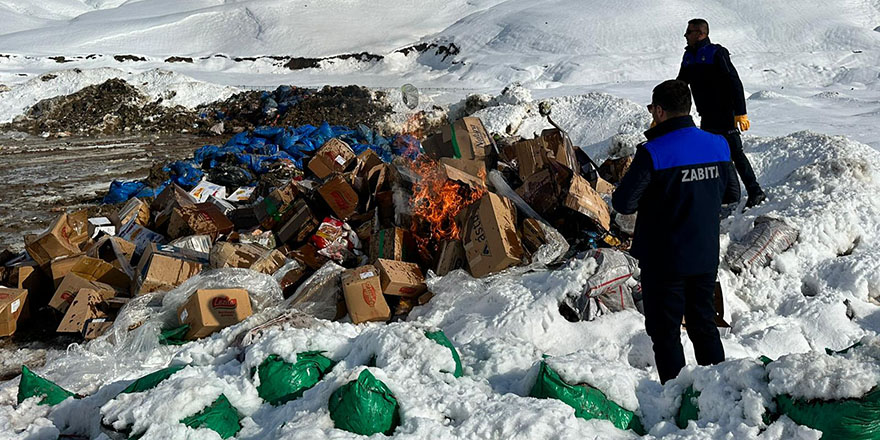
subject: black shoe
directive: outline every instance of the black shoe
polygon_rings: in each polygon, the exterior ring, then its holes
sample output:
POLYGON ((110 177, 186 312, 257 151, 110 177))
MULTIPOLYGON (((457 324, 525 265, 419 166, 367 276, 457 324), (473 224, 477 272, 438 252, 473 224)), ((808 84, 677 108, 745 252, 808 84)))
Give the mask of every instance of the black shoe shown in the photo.
POLYGON ((762 191, 752 196, 749 196, 745 205, 745 209, 749 209, 762 203, 767 199, 765 194, 762 191))

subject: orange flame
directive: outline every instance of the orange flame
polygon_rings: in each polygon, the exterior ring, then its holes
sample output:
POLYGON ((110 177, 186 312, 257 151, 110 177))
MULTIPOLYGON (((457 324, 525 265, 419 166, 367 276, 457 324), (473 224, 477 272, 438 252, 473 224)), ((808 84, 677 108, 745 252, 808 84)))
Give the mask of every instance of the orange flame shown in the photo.
POLYGON ((421 251, 426 255, 431 255, 438 250, 439 244, 444 240, 460 238, 460 228, 454 219, 460 212, 482 197, 486 191, 485 187, 473 188, 460 182, 448 179, 441 171, 437 163, 423 154, 412 164, 412 170, 421 178, 413 185, 413 194, 411 199, 413 210, 412 232, 421 251))

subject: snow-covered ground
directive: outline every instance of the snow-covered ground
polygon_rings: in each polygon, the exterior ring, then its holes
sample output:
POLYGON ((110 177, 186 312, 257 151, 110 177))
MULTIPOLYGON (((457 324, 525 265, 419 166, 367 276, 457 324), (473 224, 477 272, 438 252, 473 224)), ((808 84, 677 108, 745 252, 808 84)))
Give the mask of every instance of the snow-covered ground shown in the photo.
MULTIPOLYGON (((605 2, 594 0, 522 0, 422 2, 285 1, 59 0, 40 2, 0 0, 0 19, 13 24, 1 33, 0 82, 11 89, 0 93, 0 121, 9 121, 35 101, 121 76, 156 98, 176 90, 175 104, 191 106, 228 95, 241 88, 273 88, 278 85, 359 84, 392 90, 409 81, 422 89, 422 106, 456 104, 471 92, 498 95, 508 84, 521 83, 478 113, 491 131, 529 135, 545 126, 536 103, 549 99, 555 120, 598 161, 608 154, 613 135, 635 141, 649 121, 644 108, 654 84, 677 74, 687 19, 699 16, 710 21, 712 39, 728 47, 745 85, 752 128, 744 137, 745 149, 771 201, 744 213, 739 211, 722 223, 722 250, 745 235, 758 215, 778 216, 801 232, 797 243, 767 266, 736 274, 720 271, 732 328, 723 339, 729 362, 710 368, 690 366, 663 388, 657 382, 650 343, 640 314, 623 312, 580 323, 567 322, 557 311, 565 292, 580 290, 595 268, 593 260, 574 260, 556 271, 517 269, 479 281, 459 272, 430 281, 435 299, 413 311, 407 322, 384 325, 321 324, 314 328, 273 329, 241 354, 231 345, 237 333, 255 324, 255 319, 183 348, 102 341, 47 354, 47 365, 37 372, 86 397, 51 408, 16 402, 17 380, 0 384, 0 438, 56 438, 59 432, 98 437, 102 417, 146 431, 146 438, 217 438, 213 431, 191 431, 175 421, 197 412, 223 392, 243 416, 240 438, 355 438, 334 428, 326 407, 330 393, 376 358, 371 369, 400 399, 402 424, 396 438, 632 438, 607 422, 574 418, 572 409, 559 402, 526 398, 543 354, 567 381, 591 383, 623 406, 638 412, 653 438, 708 438, 815 439, 820 435, 783 417, 767 427, 761 416, 778 393, 807 398, 856 398, 880 383, 880 233, 880 31, 880 4, 870 0, 605 2), (290 360, 305 350, 323 350, 340 365, 300 399, 274 408, 258 399, 251 369, 272 352, 290 360), (176 362, 192 365, 150 392, 113 398, 130 380, 176 362), (320 58, 362 52, 384 56, 377 61, 328 60, 313 69, 289 70, 273 59, 233 60, 264 55, 320 58), (683 390, 692 383, 700 391, 701 417, 682 431, 671 422, 683 390), (452 379, 448 354, 421 335, 428 328, 441 328, 461 352, 465 377, 452 379), (456 45, 457 55, 396 51, 417 43, 456 45), (825 356, 823 348, 842 349, 861 339, 863 346, 844 356, 825 356), (114 54, 143 56, 145 61, 116 61, 114 54), (164 62, 170 56, 192 57, 194 62, 164 62), (765 367, 756 358, 762 354, 777 360, 765 367)), ((156 329, 163 316, 154 316, 143 332, 156 329)))

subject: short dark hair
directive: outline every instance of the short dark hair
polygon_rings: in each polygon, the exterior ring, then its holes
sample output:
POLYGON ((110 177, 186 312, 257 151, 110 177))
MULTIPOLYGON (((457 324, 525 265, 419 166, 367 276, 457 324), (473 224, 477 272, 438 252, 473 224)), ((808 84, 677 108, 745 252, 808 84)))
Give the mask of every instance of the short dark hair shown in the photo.
POLYGON ((687 84, 680 80, 666 80, 658 85, 653 89, 652 100, 652 104, 656 105, 662 108, 667 112, 671 114, 689 114, 692 102, 690 90, 687 84))
POLYGON ((703 33, 707 35, 709 34, 709 27, 708 23, 705 19, 699 18, 695 18, 688 21, 689 26, 690 25, 695 25, 699 26, 703 33))

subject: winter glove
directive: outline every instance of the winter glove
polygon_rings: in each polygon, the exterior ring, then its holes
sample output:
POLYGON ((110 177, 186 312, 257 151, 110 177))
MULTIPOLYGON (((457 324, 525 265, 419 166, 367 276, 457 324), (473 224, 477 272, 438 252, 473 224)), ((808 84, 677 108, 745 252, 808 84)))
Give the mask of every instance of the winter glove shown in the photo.
POLYGON ((747 115, 737 115, 734 117, 735 121, 735 124, 739 130, 743 132, 749 130, 750 126, 750 122, 747 115))

